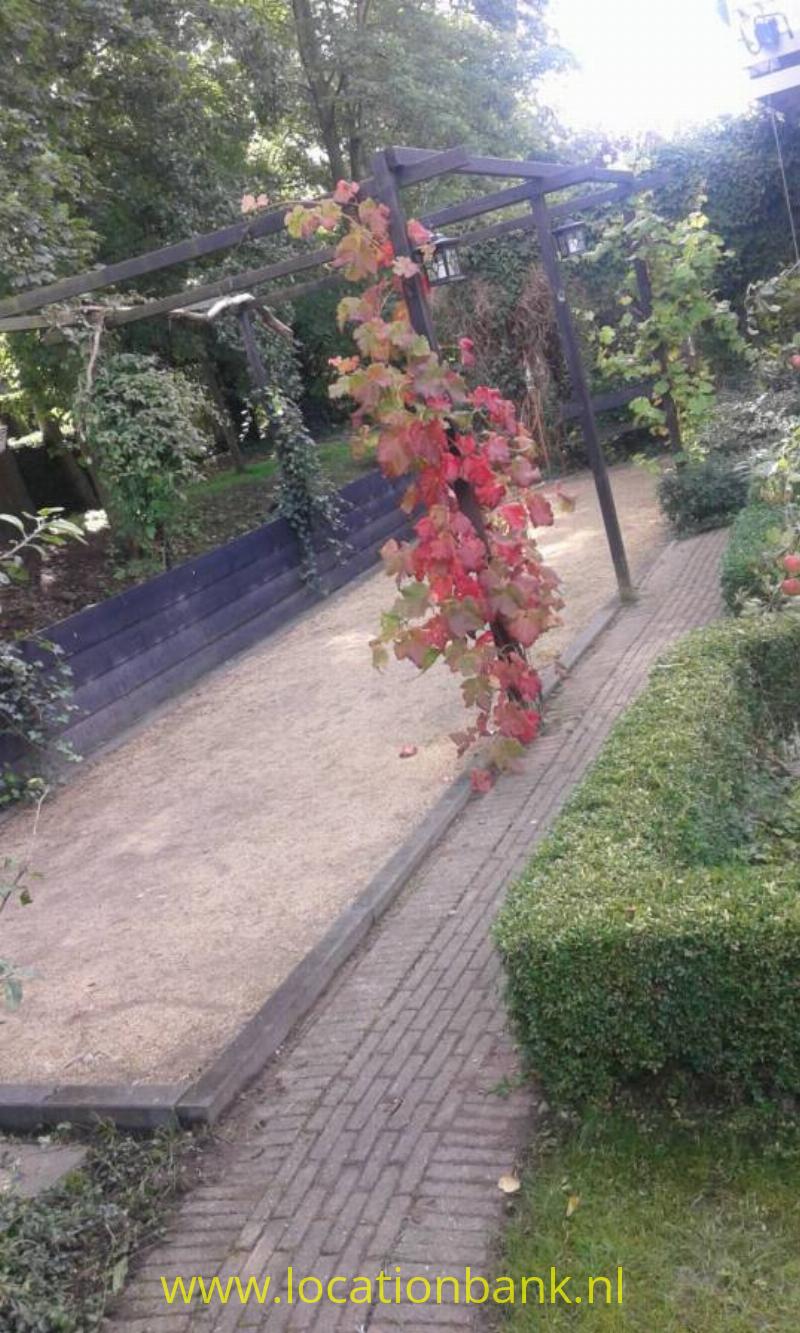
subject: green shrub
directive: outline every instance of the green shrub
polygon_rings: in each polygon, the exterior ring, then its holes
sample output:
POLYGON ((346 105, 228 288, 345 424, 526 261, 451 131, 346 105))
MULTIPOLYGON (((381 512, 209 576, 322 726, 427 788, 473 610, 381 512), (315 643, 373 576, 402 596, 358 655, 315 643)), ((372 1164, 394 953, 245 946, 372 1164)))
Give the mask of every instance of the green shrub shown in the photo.
POLYGON ((119 352, 100 362, 90 391, 83 390, 76 401, 76 411, 97 473, 113 532, 137 543, 146 554, 161 556, 169 564, 169 537, 183 510, 188 485, 200 478, 200 463, 208 451, 209 438, 200 424, 209 418, 209 409, 198 386, 151 357, 119 352))
POLYGON ((738 611, 746 599, 763 595, 765 586, 775 582, 775 552, 781 544, 782 525, 780 512, 770 505, 756 503, 747 506, 737 516, 732 527, 729 544, 723 557, 721 571, 721 583, 724 601, 731 611, 738 611))
POLYGON ((664 473, 659 483, 658 496, 662 508, 679 533, 690 534, 725 525, 747 501, 748 479, 744 471, 733 466, 723 458, 711 456, 704 460, 680 463, 675 469, 664 473))
POLYGON ((741 394, 720 396, 710 419, 699 435, 697 442, 698 451, 702 455, 710 454, 739 456, 746 455, 753 450, 776 447, 796 422, 800 407, 800 393, 796 387, 792 390, 767 390, 752 396, 741 394))
POLYGON ((800 1083, 800 868, 789 860, 760 864, 750 857, 753 796, 775 790, 754 756, 796 727, 800 706, 800 619, 766 616, 723 624, 690 636, 655 668, 648 688, 615 728, 603 751, 522 877, 512 888, 495 930, 507 972, 509 1005, 527 1058, 556 1100, 575 1103, 604 1099, 617 1087, 656 1073, 701 1076, 729 1095, 760 1088, 797 1090, 800 1083))

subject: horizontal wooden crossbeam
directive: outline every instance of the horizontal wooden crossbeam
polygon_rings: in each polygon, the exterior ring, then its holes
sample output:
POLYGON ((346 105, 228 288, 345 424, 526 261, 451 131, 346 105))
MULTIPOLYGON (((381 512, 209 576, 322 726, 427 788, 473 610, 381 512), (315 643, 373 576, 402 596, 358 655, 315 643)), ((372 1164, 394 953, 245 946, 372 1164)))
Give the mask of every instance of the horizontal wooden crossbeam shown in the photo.
MULTIPOLYGON (((655 379, 648 378, 592 398, 592 405, 595 412, 599 413, 612 410, 626 405, 638 397, 648 397, 652 394, 655 379)), ((562 405, 560 412, 561 418, 564 422, 578 418, 582 412, 582 406, 575 400, 570 400, 562 405)))
MULTIPOLYGON (((461 165, 446 169, 465 174, 518 178, 542 178, 564 170, 564 164, 543 161, 482 156, 467 153, 465 161, 461 165)), ((389 150, 398 169, 398 179, 401 184, 409 183, 402 177, 402 170, 427 160, 436 155, 433 150, 394 146, 389 150)))
MULTIPOLYGON (((558 163, 477 156, 460 147, 440 152, 410 147, 396 147, 386 151, 399 185, 410 185, 451 172, 522 177, 525 183, 435 210, 421 220, 432 229, 465 220, 586 181, 612 181, 611 190, 599 190, 550 208, 552 218, 615 201, 641 185, 629 172, 586 166, 566 166, 558 163)), ((210 255, 282 231, 289 203, 251 218, 111 265, 104 266, 0 301, 0 331, 11 332, 62 326, 75 321, 74 312, 47 316, 28 312, 210 255)), ((104 318, 108 328, 166 314, 222 296, 246 291, 277 278, 330 263, 334 250, 327 248, 287 258, 159 298, 110 311, 104 318)), ((512 218, 457 238, 458 244, 470 244, 532 227, 528 218, 512 218)), ((271 295, 271 299, 287 299, 290 292, 300 295, 332 284, 338 279, 326 276, 311 283, 298 284, 271 295)), ((375 180, 371 177, 360 183, 360 195, 365 198, 375 192, 375 180)))
POLYGON ((280 209, 259 215, 213 232, 197 236, 111 265, 107 265, 0 301, 0 317, 10 316, 62 301, 196 259, 282 231, 288 204, 280 209))
POLYGON ((527 201, 530 196, 530 185, 526 183, 521 185, 494 192, 465 201, 447 206, 426 215, 422 220, 428 226, 432 228, 442 227, 490 212, 494 212, 511 205, 527 201))

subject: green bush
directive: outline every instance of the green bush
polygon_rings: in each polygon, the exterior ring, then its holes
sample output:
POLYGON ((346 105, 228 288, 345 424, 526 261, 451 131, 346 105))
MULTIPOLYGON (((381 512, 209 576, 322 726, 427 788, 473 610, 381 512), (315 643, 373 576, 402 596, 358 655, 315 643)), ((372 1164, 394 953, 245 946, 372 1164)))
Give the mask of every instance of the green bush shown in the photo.
POLYGON ((757 503, 746 506, 737 516, 732 527, 729 544, 723 557, 721 571, 721 583, 724 601, 731 611, 738 611, 746 599, 761 596, 769 583, 774 584, 776 576, 775 553, 781 543, 782 526, 780 513, 771 505, 757 503))
POLYGON ((712 454, 734 456, 743 456, 754 450, 776 447, 796 422, 800 408, 800 392, 795 384, 793 389, 764 391, 751 395, 741 393, 720 395, 712 415, 697 439, 698 450, 703 455, 712 454))
POLYGON ((571 1103, 602 1100, 617 1088, 652 1074, 698 1076, 733 1096, 761 1088, 797 1090, 800 1084, 800 868, 790 860, 752 857, 751 835, 755 797, 775 796, 774 783, 755 756, 794 730, 800 711, 800 619, 766 616, 719 625, 691 635, 655 668, 648 688, 614 729, 599 758, 519 881, 512 888, 495 930, 507 972, 509 1006, 528 1059, 555 1100, 571 1103))
POLYGON ((711 456, 704 460, 679 463, 675 469, 664 473, 659 483, 658 494, 661 507, 678 532, 684 534, 695 533, 727 524, 736 512, 746 504, 748 489, 748 479, 745 472, 722 458, 711 456))
POLYGON ((76 410, 97 474, 113 533, 136 542, 147 555, 159 555, 169 564, 169 539, 182 514, 188 485, 200 478, 200 464, 208 452, 209 438, 206 428, 210 410, 199 387, 176 371, 160 364, 155 357, 118 352, 99 363, 90 392, 83 388, 76 401, 76 410))

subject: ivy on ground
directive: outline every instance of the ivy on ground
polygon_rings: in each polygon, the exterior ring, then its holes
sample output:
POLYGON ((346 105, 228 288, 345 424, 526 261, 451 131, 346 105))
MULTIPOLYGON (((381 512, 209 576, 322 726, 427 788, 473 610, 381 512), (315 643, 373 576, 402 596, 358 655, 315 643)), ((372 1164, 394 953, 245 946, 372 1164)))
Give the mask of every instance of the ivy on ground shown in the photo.
MULTIPOLYGON (((70 1175, 53 1190, 31 1201, 10 1192, 0 1195, 0 1325, 5 1333, 90 1333, 99 1329, 110 1302, 124 1283, 133 1253, 161 1235, 164 1214, 182 1185, 192 1138, 169 1129, 144 1140, 122 1135, 106 1124, 92 1133, 87 1167, 70 1175)), ((4 1144, 13 1160, 13 1142, 4 1144)))

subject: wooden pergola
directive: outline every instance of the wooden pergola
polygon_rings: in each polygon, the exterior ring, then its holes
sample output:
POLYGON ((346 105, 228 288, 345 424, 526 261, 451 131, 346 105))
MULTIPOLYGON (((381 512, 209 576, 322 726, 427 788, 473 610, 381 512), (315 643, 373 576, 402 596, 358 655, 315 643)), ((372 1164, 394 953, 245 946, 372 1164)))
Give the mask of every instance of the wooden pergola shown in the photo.
MULTIPOLYGON (((561 415, 580 420, 622 601, 631 600, 633 592, 625 548, 596 421, 596 412, 618 407, 652 390, 652 381, 641 381, 593 398, 568 300, 553 227, 565 218, 619 204, 659 182, 657 177, 587 165, 569 166, 551 162, 478 156, 461 147, 440 151, 397 146, 375 153, 370 177, 359 183, 359 198, 377 198, 389 208, 391 237, 397 255, 411 255, 401 191, 406 187, 453 173, 519 182, 443 207, 420 218, 432 231, 523 204, 528 210, 453 238, 453 245, 472 245, 518 231, 533 231, 537 235, 542 265, 553 294, 559 334, 572 386, 572 397, 561 415), (548 196, 583 186, 591 187, 564 201, 548 205, 548 196)), ((90 318, 101 330, 163 315, 208 318, 234 306, 240 324, 254 387, 263 388, 264 377, 253 335, 251 311, 262 313, 272 322, 268 307, 340 283, 340 276, 329 272, 312 280, 272 286, 282 280, 329 265, 336 252, 330 247, 308 251, 205 283, 191 285, 164 297, 129 304, 99 305, 43 311, 81 297, 283 232, 288 203, 231 225, 0 300, 0 333, 59 328, 90 318)), ((403 282, 412 325, 437 349, 437 340, 426 284, 420 275, 403 282)), ((637 264, 641 307, 646 315, 652 306, 647 272, 640 260, 637 264)), ((667 419, 673 441, 677 441, 677 422, 672 404, 667 402, 667 419)))

